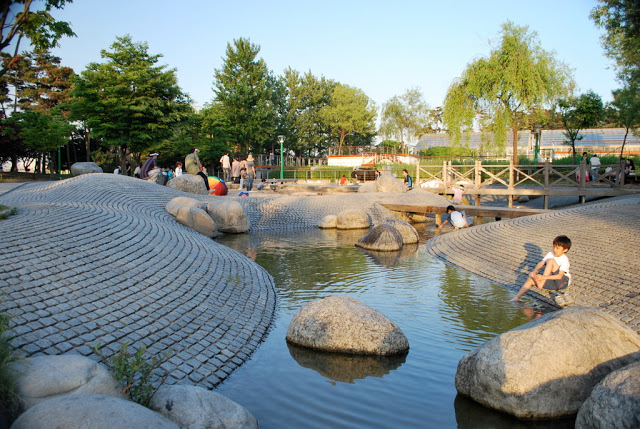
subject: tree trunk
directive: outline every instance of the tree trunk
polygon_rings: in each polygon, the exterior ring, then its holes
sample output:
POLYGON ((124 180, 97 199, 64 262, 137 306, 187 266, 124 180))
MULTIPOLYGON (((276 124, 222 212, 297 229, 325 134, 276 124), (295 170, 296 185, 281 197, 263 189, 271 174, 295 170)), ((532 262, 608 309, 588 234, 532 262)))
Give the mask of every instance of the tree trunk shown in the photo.
POLYGON ((19 171, 17 169, 18 159, 16 155, 11 155, 11 161, 12 165, 10 170, 11 172, 15 172, 19 171))
POLYGON ((629 130, 629 127, 626 127, 626 130, 625 135, 623 141, 623 143, 621 148, 620 159, 622 159, 624 154, 624 149, 629 130))
POLYGON ((90 144, 91 130, 89 129, 88 128, 85 142, 86 148, 86 161, 89 162, 91 161, 90 152, 90 144))
POLYGON ((517 148, 518 150, 518 129, 515 125, 515 121, 514 120, 514 125, 512 129, 513 137, 512 147, 513 152, 512 157, 514 166, 519 164, 519 158, 517 148))

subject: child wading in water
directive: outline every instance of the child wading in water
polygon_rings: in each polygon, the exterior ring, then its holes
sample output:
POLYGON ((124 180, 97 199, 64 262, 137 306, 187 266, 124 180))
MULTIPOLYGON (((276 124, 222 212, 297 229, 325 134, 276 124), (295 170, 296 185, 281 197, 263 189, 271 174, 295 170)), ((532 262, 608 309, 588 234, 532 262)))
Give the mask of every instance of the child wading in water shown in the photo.
MULTIPOLYGON (((557 292, 566 288, 571 284, 570 264, 566 254, 569 250, 571 246, 571 240, 566 236, 562 235, 557 237, 553 240, 553 250, 544 257, 529 274, 528 278, 516 295, 511 301, 517 302, 534 284, 540 289, 552 290, 557 292), (544 266, 543 274, 537 273, 544 266)), ((556 301, 559 304, 565 304, 561 300, 557 298, 556 301)))

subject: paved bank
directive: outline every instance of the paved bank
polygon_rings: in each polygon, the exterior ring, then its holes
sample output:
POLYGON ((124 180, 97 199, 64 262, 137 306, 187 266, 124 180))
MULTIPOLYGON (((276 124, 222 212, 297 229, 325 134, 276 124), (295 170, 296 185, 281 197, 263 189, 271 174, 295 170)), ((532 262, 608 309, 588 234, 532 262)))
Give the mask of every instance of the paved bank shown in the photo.
MULTIPOLYGON (((118 343, 129 341, 133 346, 144 344, 153 355, 172 349, 174 355, 164 367, 171 373, 168 383, 187 382, 210 388, 221 382, 248 358, 266 334, 276 311, 276 295, 272 276, 248 258, 179 224, 163 208, 172 198, 188 194, 138 179, 110 174, 91 174, 59 182, 29 183, 0 193, 0 203, 20 209, 18 214, 0 222, 0 288, 5 295, 0 307, 12 316, 13 344, 25 356, 77 353, 95 358, 90 347, 101 341, 108 355, 119 348, 118 343)), ((228 198, 240 201, 251 220, 252 230, 306 228, 314 227, 327 214, 335 214, 347 208, 363 208, 378 222, 391 214, 375 203, 397 199, 432 204, 442 200, 439 196, 421 191, 398 195, 371 194, 301 197, 265 193, 246 198, 198 196, 206 203, 228 198)))
MULTIPOLYGON (((573 282, 568 292, 577 305, 600 307, 617 317, 640 333, 640 283, 637 276, 640 271, 640 196, 635 195, 608 199, 538 215, 490 223, 467 229, 452 232, 435 237, 427 243, 428 251, 439 259, 489 279, 516 291, 524 282, 528 273, 551 248, 552 239, 558 235, 568 235, 572 241, 572 247, 568 254, 571 264, 573 282)), ((543 293, 539 297, 545 301, 547 295, 543 293)))

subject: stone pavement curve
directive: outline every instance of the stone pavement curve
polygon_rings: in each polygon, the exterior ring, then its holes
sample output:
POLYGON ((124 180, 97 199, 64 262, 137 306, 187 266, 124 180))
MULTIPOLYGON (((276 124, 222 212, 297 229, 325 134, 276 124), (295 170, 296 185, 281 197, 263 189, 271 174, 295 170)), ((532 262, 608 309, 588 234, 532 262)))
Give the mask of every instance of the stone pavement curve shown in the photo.
POLYGON ((163 207, 175 196, 188 196, 212 203, 233 199, 242 204, 252 224, 251 231, 316 227, 321 218, 348 208, 364 208, 376 223, 393 214, 375 203, 386 201, 446 204, 441 197, 422 190, 401 195, 371 194, 354 194, 318 197, 280 196, 270 191, 255 197, 219 197, 188 194, 138 179, 110 174, 89 174, 58 182, 31 183, 0 190, 0 204, 19 208, 18 214, 0 222, 0 289, 3 294, 0 307, 11 315, 12 343, 24 357, 76 353, 98 359, 89 347, 101 342, 106 355, 114 353, 124 341, 136 347, 144 344, 153 355, 171 350, 173 356, 163 366, 170 374, 167 383, 196 384, 210 389, 220 383, 249 357, 267 333, 276 310, 277 301, 273 279, 267 272, 248 258, 179 224, 163 207))
MULTIPOLYGON (((446 262, 472 272, 515 291, 524 283, 527 275, 551 248, 554 237, 566 234, 572 241, 572 246, 567 255, 571 263, 572 283, 567 292, 576 305, 598 307, 610 313, 640 333, 640 242, 640 196, 635 195, 607 199, 537 215, 489 223, 440 235, 426 242, 429 253, 446 262)), ((550 303, 546 292, 539 293, 536 287, 528 295, 550 303)))

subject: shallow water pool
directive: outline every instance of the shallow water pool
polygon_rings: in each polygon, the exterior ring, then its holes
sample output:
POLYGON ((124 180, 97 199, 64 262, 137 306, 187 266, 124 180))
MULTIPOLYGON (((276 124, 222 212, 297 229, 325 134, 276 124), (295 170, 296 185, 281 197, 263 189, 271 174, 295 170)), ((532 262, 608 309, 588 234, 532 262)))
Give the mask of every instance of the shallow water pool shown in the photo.
POLYGON ((523 324, 546 311, 531 301, 519 306, 508 302, 513 293, 465 271, 446 265, 430 256, 423 245, 406 246, 401 252, 373 254, 353 246, 365 231, 313 230, 283 233, 256 233, 222 237, 218 241, 252 258, 274 276, 279 302, 277 316, 267 337, 250 359, 215 390, 248 408, 258 420, 261 429, 280 428, 460 428, 572 427, 572 422, 526 423, 486 409, 471 401, 456 396, 454 379, 457 363, 463 355, 501 333, 523 324), (388 358, 362 357, 317 352, 288 345, 285 338, 289 323, 302 304, 331 295, 350 296, 381 312, 396 323, 409 339, 410 349, 406 355, 388 358))

